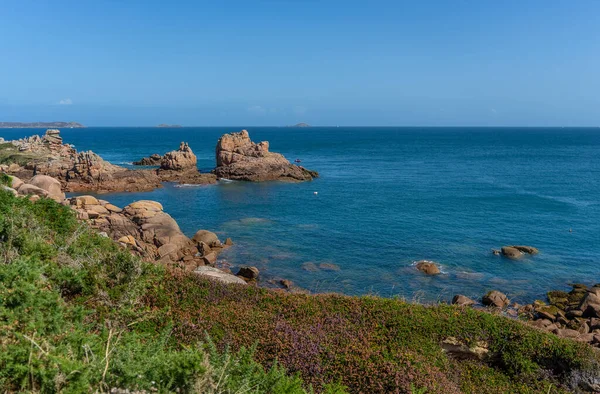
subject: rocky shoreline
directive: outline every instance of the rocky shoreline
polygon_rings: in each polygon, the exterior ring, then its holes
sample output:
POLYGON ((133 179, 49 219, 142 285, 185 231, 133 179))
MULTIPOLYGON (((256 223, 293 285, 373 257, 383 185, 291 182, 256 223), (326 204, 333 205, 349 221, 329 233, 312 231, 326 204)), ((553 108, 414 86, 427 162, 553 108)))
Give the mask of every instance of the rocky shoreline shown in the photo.
MULTIPOLYGON (((66 199, 64 191, 83 191, 150 190, 159 186, 165 180, 186 183, 215 183, 218 177, 255 181, 274 180, 311 180, 319 174, 289 163, 282 155, 268 151, 268 142, 253 143, 247 131, 223 135, 216 145, 217 166, 213 174, 201 173, 196 169, 197 159, 189 145, 183 142, 177 150, 141 159, 137 164, 159 166, 155 169, 131 170, 110 164, 92 152, 78 152, 71 146, 63 143, 58 130, 48 130, 43 137, 35 136, 1 144, 4 162, 0 169, 11 182, 1 187, 15 195, 31 199, 50 198, 73 209, 78 219, 87 223, 102 235, 108 237, 147 261, 170 265, 228 283, 259 285, 260 271, 255 267, 241 267, 235 275, 217 257, 234 242, 228 238, 223 242, 214 233, 201 228, 191 239, 182 233, 177 223, 158 202, 146 200, 136 201, 122 208, 87 194, 66 199), (13 161, 6 165, 6 157, 13 161), (23 180, 15 174, 24 174, 23 180)), ((484 308, 488 311, 523 320, 544 331, 600 347, 600 284, 589 287, 582 284, 573 284, 571 292, 553 291, 547 292, 547 302, 538 300, 526 305, 513 304, 506 295, 496 290, 484 294, 479 302, 458 293, 450 303, 464 307, 484 308)), ((519 259, 526 255, 535 256, 539 251, 532 246, 512 245, 492 250, 493 254, 510 259, 519 259)), ((285 279, 267 281, 261 285, 293 292, 306 292, 285 279)), ((437 275, 441 272, 436 262, 422 260, 415 263, 415 268, 427 275, 437 275)))
MULTIPOLYGON (((64 143, 59 130, 49 128, 43 136, 33 136, 13 141, 0 140, 0 172, 10 177, 10 181, 3 188, 15 195, 29 198, 33 201, 43 198, 50 198, 72 208, 76 213, 78 219, 86 222, 101 234, 112 239, 148 261, 170 264, 229 283, 257 283, 259 272, 256 267, 242 267, 235 276, 226 266, 218 266, 217 258, 220 252, 234 244, 230 238, 221 243, 216 234, 204 229, 199 230, 191 239, 184 235, 175 220, 164 211, 160 203, 148 200, 136 201, 123 208, 118 207, 105 200, 89 195, 82 195, 66 199, 65 192, 91 192, 98 193, 124 191, 148 191, 161 187, 163 182, 176 182, 182 184, 213 184, 225 174, 232 179, 255 181, 278 180, 304 181, 313 179, 319 174, 290 163, 281 154, 268 152, 269 142, 253 143, 247 131, 222 135, 217 144, 216 151, 217 168, 211 173, 201 173, 197 168, 197 159, 188 143, 182 142, 178 148, 163 155, 155 154, 137 161, 135 165, 154 166, 158 168, 133 170, 111 164, 92 152, 79 152, 71 145, 64 143)), ((289 280, 282 280, 269 285, 293 291, 300 291, 289 280)))
POLYGON ((255 143, 251 141, 246 130, 240 132, 223 135, 217 144, 216 153, 216 169, 209 173, 201 173, 197 168, 197 159, 190 146, 186 142, 181 143, 179 149, 160 155, 156 154, 140 160, 136 164, 158 166, 152 169, 129 169, 109 163, 92 151, 79 152, 71 145, 64 143, 59 130, 49 128, 43 136, 36 135, 12 141, 0 140, 0 171, 26 180, 36 175, 47 175, 59 180, 64 191, 81 193, 90 192, 97 193, 141 191, 148 191, 162 187, 162 182, 175 182, 189 184, 214 184, 220 178, 254 181, 280 180, 307 181, 317 177, 318 173, 290 163, 282 155, 268 151, 268 142, 255 143))
MULTIPOLYGON (((147 261, 170 265, 227 283, 259 285, 291 292, 307 292, 285 279, 260 282, 260 272, 256 267, 242 266, 235 275, 218 257, 221 252, 234 244, 229 237, 223 243, 215 233, 202 229, 197 231, 191 239, 185 236, 174 219, 164 211, 162 205, 156 201, 144 200, 134 202, 121 209, 107 201, 88 195, 66 198, 59 181, 46 175, 36 175, 26 182, 14 176, 10 176, 10 185, 2 188, 16 195, 36 201, 42 198, 50 198, 72 208, 78 219, 87 223, 102 235, 108 237, 147 261)), ((511 302, 505 294, 495 290, 488 292, 478 301, 460 294, 454 296, 451 303, 463 307, 473 307, 525 321, 533 326, 561 337, 588 343, 593 346, 600 347, 600 283, 591 287, 581 284, 574 284, 570 292, 552 290, 547 293, 547 302, 537 300, 524 306, 511 302)), ((425 259, 415 263, 415 268, 427 275, 439 275, 440 271, 437 263, 425 259)), ((500 249, 510 251, 510 247, 531 254, 539 253, 536 248, 525 246, 508 246, 500 249)), ((516 258, 511 252, 501 253, 507 258, 516 258)))

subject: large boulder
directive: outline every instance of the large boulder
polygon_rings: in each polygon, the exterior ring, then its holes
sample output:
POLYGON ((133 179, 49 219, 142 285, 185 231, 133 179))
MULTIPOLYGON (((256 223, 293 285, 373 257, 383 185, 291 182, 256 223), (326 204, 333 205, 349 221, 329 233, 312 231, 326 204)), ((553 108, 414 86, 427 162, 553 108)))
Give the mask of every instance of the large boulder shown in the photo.
POLYGON ((510 301, 505 294, 495 290, 489 292, 482 297, 482 304, 486 306, 490 306, 499 308, 503 308, 509 305, 510 301))
POLYGON ((197 159, 195 155, 187 143, 181 142, 179 149, 176 151, 172 151, 165 154, 162 158, 160 163, 160 167, 162 170, 183 171, 192 169, 197 170, 197 159))
POLYGON ((173 253, 177 253, 194 245, 192 241, 182 233, 177 223, 171 216, 164 212, 161 204, 155 201, 144 200, 131 203, 123 209, 124 216, 139 226, 141 234, 141 240, 158 248, 168 244, 175 245, 169 248, 169 255, 173 257, 173 253), (176 246, 177 252, 173 251, 176 246))
POLYGON ((475 304, 475 301, 463 295, 458 294, 454 296, 452 300, 452 304, 462 306, 470 306, 475 304))
POLYGON ((581 302, 578 309, 583 311, 583 317, 591 317, 600 318, 600 288, 593 287, 586 293, 581 302))
POLYGON ((30 179, 29 184, 36 186, 48 192, 48 197, 58 202, 62 202, 65 198, 65 194, 62 190, 61 183, 56 179, 52 177, 45 175, 37 175, 30 179))
POLYGON ((219 140, 216 147, 216 163, 215 174, 220 178, 251 181, 284 180, 297 181, 304 181, 311 180, 319 175, 315 172, 292 164, 281 154, 269 152, 269 143, 265 141, 257 143, 251 141, 249 133, 245 130, 235 133, 225 134, 219 140))
POLYGON ((42 139, 42 142, 53 145, 62 145, 63 141, 62 137, 60 135, 60 130, 56 129, 48 129, 42 139))
POLYGON ((259 276, 260 272, 259 271, 256 267, 248 266, 244 266, 246 267, 241 267, 237 275, 238 276, 242 277, 248 280, 257 280, 259 276))
POLYGON ((10 187, 16 190, 18 190, 20 186, 24 184, 24 183, 22 180, 15 176, 11 176, 11 183, 10 187))
POLYGON ((198 230, 192 238, 193 241, 199 245, 203 243, 211 247, 220 246, 221 243, 216 234, 212 232, 205 230, 198 230))
POLYGON ((48 192, 45 190, 41 188, 34 185, 28 184, 22 184, 17 191, 18 191, 19 194, 24 195, 36 195, 41 197, 45 197, 48 196, 48 192))
POLYGON ((212 267, 208 266, 199 266, 194 272, 199 275, 225 283, 230 284, 237 284, 246 285, 246 281, 239 277, 222 271, 217 268, 212 267))

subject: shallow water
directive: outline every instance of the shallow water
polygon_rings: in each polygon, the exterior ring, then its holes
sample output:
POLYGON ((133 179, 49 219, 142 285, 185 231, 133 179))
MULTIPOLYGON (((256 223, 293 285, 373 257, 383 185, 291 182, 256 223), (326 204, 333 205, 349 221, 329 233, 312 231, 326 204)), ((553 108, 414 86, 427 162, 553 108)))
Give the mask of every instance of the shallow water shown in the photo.
MULTIPOLYGON (((314 128, 306 129, 284 128, 248 128, 253 141, 270 140, 271 150, 283 153, 289 159, 301 158, 303 166, 321 172, 316 181, 297 184, 274 182, 263 183, 223 182, 217 185, 180 187, 172 185, 148 193, 116 193, 104 197, 120 207, 139 199, 159 200, 189 236, 199 229, 210 229, 233 239, 236 244, 221 256, 233 265, 257 265, 264 278, 286 278, 311 291, 337 291, 349 294, 375 294, 427 301, 448 298, 457 292, 476 297, 493 288, 503 291, 516 300, 525 301, 542 297, 549 288, 564 288, 571 282, 600 283, 600 129, 386 128, 314 128), (509 244, 535 245, 542 251, 539 255, 514 262, 492 255, 490 249, 509 244), (417 272, 412 263, 423 258, 441 263, 443 274, 432 278, 417 272), (322 262, 338 265, 340 270, 317 269, 322 262)), ((216 139, 225 132, 237 131, 241 127, 167 129, 145 128, 95 128, 63 130, 63 138, 81 150, 92 150, 116 164, 125 165, 144 156, 176 149, 181 141, 187 141, 197 155, 202 171, 213 168, 216 139)), ((0 130, 0 136, 9 139, 32 134, 32 130, 0 130)))

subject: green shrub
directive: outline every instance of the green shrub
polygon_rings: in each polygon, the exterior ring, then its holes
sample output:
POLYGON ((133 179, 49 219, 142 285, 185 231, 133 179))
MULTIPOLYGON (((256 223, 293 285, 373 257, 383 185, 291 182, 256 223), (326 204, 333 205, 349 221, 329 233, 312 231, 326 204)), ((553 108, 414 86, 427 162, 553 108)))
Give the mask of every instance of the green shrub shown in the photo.
POLYGON ((426 306, 375 297, 350 297, 332 294, 313 296, 281 293, 250 286, 224 285, 178 269, 146 263, 76 220, 70 209, 45 198, 33 203, 0 190, 0 386, 7 392, 105 392, 113 388, 166 392, 243 393, 296 393, 313 392, 337 394, 348 392, 388 393, 506 393, 569 392, 580 382, 598 377, 598 357, 591 347, 535 330, 517 321, 471 309, 446 305, 426 306), (452 360, 441 350, 440 342, 451 335, 468 344, 485 340, 492 356, 484 362, 452 360))
POLYGON ((7 392, 16 391, 77 393, 107 391, 112 388, 166 392, 196 392, 198 388, 207 393, 246 392, 305 393, 300 378, 286 376, 284 368, 277 366, 265 369, 253 360, 253 352, 245 349, 237 353, 218 353, 210 346, 205 347, 198 341, 188 347, 170 343, 171 330, 168 325, 158 330, 145 330, 144 322, 153 316, 153 312, 140 304, 139 299, 149 288, 160 284, 166 272, 161 267, 144 263, 113 242, 92 232, 88 227, 77 222, 69 208, 45 199, 33 203, 0 190, 0 254, 4 257, 0 264, 0 387, 7 392))
POLYGON ((12 184, 12 177, 7 174, 3 173, 0 173, 0 185, 9 186, 9 188, 12 184))

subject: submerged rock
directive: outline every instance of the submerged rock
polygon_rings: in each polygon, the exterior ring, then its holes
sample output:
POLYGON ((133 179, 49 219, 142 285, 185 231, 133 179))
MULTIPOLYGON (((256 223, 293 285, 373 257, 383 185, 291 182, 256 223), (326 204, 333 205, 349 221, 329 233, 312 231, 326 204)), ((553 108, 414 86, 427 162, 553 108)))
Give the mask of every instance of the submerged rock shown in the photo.
POLYGON ((517 245, 511 246, 503 246, 501 249, 501 254, 506 257, 510 259, 518 259, 522 258, 525 254, 534 255, 539 253, 539 251, 536 247, 517 245))
POLYGON ((428 275, 437 275, 441 273, 440 269, 438 267, 434 262, 425 260, 421 260, 416 263, 415 266, 419 271, 423 272, 428 275))
POLYGON ((317 265, 315 263, 311 262, 306 262, 301 265, 302 269, 306 271, 313 272, 319 271, 319 269, 317 265))
POLYGON ((340 269, 341 268, 337 265, 332 263, 323 263, 319 264, 319 269, 320 269, 324 271, 339 271, 340 269))
POLYGON ((307 181, 317 177, 317 173, 296 165, 291 164, 283 155, 277 153, 269 152, 269 143, 265 141, 258 143, 252 142, 247 131, 243 130, 236 133, 225 134, 219 140, 216 147, 216 167, 214 171, 219 178, 250 181, 286 180, 295 181, 307 181))
POLYGON ((510 259, 519 259, 523 257, 523 253, 519 250, 513 247, 507 246, 501 248, 501 251, 502 255, 510 259))

